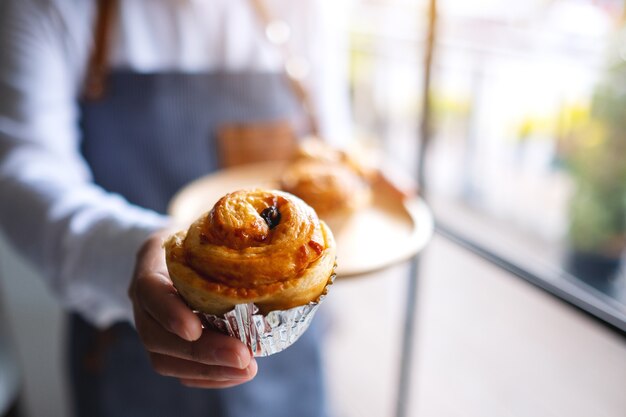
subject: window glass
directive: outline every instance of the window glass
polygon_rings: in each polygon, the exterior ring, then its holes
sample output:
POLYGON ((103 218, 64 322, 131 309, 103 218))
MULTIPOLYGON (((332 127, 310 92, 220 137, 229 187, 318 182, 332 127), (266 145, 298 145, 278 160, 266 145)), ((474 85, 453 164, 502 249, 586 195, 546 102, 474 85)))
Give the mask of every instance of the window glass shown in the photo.
MULTIPOLYGON (((429 201, 442 227, 558 287, 601 308, 626 324, 626 279, 621 269, 626 245, 626 21, 621 0, 528 0, 521 3, 501 0, 437 1, 438 14, 431 86, 432 134, 427 149, 425 175, 429 201)), ((422 110, 423 66, 428 1, 401 2, 363 2, 353 20, 352 39, 352 83, 356 125, 362 138, 383 149, 389 156, 414 172, 418 159, 420 114, 422 110)))

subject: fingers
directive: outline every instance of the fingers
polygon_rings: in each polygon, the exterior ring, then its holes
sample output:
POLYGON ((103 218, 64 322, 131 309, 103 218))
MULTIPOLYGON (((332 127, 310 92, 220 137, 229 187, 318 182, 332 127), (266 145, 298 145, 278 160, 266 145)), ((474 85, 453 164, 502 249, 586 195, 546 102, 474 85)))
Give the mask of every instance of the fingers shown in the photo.
POLYGON ((203 330, 200 320, 180 298, 168 275, 160 235, 156 234, 146 242, 138 253, 135 272, 129 291, 133 306, 136 328, 145 348, 149 352, 154 369, 161 374, 179 378, 185 385, 204 388, 223 388, 240 384, 253 378, 257 371, 257 364, 248 348, 239 340, 212 330, 203 330))
POLYGON ((159 323, 169 331, 188 341, 198 340, 202 332, 202 326, 200 320, 185 304, 180 298, 169 277, 166 266, 161 233, 149 238, 138 253, 135 274, 129 293, 134 302, 139 304, 146 311, 159 323))
POLYGON ((198 339, 202 333, 202 326, 199 319, 180 298, 176 290, 168 278, 159 274, 153 274, 138 279, 136 289, 140 306, 155 320, 163 326, 166 330, 188 341, 193 341, 198 339))
POLYGON ((211 330, 205 330, 200 338, 193 342, 186 341, 169 332, 163 328, 150 316, 144 312, 140 312, 137 316, 137 329, 146 348, 150 353, 150 358, 154 369, 162 375, 180 378, 185 386, 200 388, 225 388, 235 386, 246 382, 254 378, 258 370, 257 363, 245 345, 236 339, 211 330))
POLYGON ((207 380, 219 382, 225 382, 242 383, 251 379, 256 375, 257 369, 256 361, 252 360, 245 369, 238 369, 229 367, 206 365, 165 355, 155 353, 151 353, 150 358, 154 369, 161 375, 175 377, 187 380, 207 380))
POLYGON ((136 324, 138 332, 146 348, 149 352, 162 354, 207 365, 217 365, 243 369, 247 368, 252 360, 252 355, 246 346, 239 340, 211 330, 205 330, 200 338, 192 343, 182 339, 164 329, 148 314, 138 311, 136 315, 136 324))

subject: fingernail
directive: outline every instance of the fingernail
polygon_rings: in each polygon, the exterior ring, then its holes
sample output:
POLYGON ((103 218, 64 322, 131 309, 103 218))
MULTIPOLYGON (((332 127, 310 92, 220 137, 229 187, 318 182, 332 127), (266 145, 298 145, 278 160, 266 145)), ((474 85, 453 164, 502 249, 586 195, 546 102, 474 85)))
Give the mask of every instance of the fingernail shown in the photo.
POLYGON ((197 339, 193 337, 190 330, 188 328, 184 327, 182 330, 183 336, 185 340, 192 342, 196 340, 197 339))
POLYGON ((247 369, 250 376, 255 376, 258 370, 258 366, 256 362, 256 359, 253 357, 250 362, 250 363, 246 369, 247 369))
POLYGON ((235 352, 229 349, 217 349, 214 353, 215 360, 217 361, 219 365, 234 367, 241 369, 244 367, 242 358, 235 352))
POLYGON ((193 342, 198 340, 202 333, 193 330, 196 330, 193 325, 179 323, 178 326, 173 328, 178 330, 176 332, 179 336, 188 341, 193 342))
POLYGON ((192 342, 196 341, 201 337, 202 333, 202 332, 197 329, 190 328, 189 326, 185 326, 183 330, 185 338, 190 341, 192 342))
POLYGON ((168 325, 170 332, 174 333, 180 337, 188 341, 194 341, 191 335, 191 333, 187 326, 182 325, 179 321, 173 319, 173 320, 169 321, 168 325))

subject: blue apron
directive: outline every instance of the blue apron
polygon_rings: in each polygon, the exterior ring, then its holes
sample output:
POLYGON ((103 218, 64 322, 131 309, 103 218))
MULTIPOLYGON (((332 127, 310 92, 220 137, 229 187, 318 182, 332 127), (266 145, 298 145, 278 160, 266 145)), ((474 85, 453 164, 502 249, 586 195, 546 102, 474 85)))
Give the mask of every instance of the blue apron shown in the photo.
MULTIPOLYGON (((82 102, 81 125, 83 138, 82 151, 93 172, 95 182, 108 191, 120 194, 132 203, 164 213, 173 194, 187 183, 216 169, 216 132, 222 124, 295 119, 300 117, 300 107, 280 74, 260 73, 166 73, 140 74, 127 71, 113 71, 108 76, 106 94, 99 100, 82 102)), ((75 409, 78 417, 158 417, 162 416, 201 417, 317 417, 326 416, 324 391, 319 344, 319 328, 314 324, 290 349, 270 357, 258 359, 259 372, 253 381, 234 388, 205 390, 184 387, 176 379, 160 376, 152 368, 144 348, 132 326, 120 323, 100 332, 76 315, 71 315, 69 328, 70 336, 69 357, 75 409)))

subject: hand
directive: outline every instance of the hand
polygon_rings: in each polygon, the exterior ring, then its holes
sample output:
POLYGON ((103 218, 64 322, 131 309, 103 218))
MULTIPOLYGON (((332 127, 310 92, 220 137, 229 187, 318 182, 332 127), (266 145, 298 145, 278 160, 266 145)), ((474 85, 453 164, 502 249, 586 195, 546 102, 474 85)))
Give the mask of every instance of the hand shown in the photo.
POLYGON ((162 242, 166 232, 160 232, 151 236, 143 245, 137 256, 135 271, 130 287, 129 293, 133 306, 136 328, 141 339, 150 356, 153 367, 159 374, 179 378, 183 384, 194 387, 209 388, 222 388, 234 386, 251 380, 257 372, 257 365, 249 350, 241 341, 218 332, 207 329, 203 330, 199 319, 180 298, 170 279, 165 262, 165 256, 162 242))

